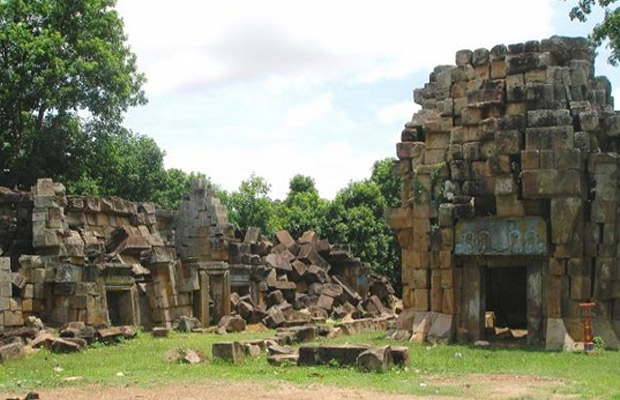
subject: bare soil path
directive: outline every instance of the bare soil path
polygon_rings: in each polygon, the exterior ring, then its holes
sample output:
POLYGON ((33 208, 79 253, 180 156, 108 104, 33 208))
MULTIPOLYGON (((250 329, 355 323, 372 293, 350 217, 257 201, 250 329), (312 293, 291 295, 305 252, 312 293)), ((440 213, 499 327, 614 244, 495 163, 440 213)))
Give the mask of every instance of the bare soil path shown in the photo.
MULTIPOLYGON (((517 376, 473 374, 456 378, 436 377, 427 379, 428 385, 436 387, 449 386, 462 389, 463 397, 433 396, 417 396, 387 393, 364 389, 339 388, 321 385, 312 385, 303 387, 280 382, 274 383, 208 381, 193 384, 172 383, 150 388, 130 387, 103 387, 94 385, 42 390, 38 392, 42 400, 201 400, 340 400, 344 399, 367 400, 397 400, 424 399, 443 400, 466 399, 512 399, 517 398, 562 400, 575 398, 571 396, 554 394, 554 390, 564 386, 563 381, 544 379, 532 376, 517 376)), ((0 400, 15 397, 24 397, 26 393, 0 393, 0 400)))

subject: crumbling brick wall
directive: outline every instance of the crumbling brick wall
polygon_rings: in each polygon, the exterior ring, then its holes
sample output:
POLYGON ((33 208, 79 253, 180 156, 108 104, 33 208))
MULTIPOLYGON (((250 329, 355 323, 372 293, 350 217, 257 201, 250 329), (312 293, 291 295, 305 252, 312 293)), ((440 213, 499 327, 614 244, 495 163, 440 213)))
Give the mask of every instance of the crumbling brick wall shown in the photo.
POLYGON ((398 237, 402 250, 403 301, 406 307, 421 312, 433 312, 441 316, 443 326, 437 328, 435 334, 444 341, 457 337, 464 341, 480 339, 484 328, 484 296, 482 287, 484 268, 514 263, 528 267, 528 330, 531 343, 544 342, 552 349, 566 330, 576 340, 580 340, 579 302, 596 301, 596 329, 610 344, 615 345, 620 334, 620 273, 617 255, 619 230, 618 153, 620 130, 620 115, 614 111, 610 84, 606 77, 594 77, 594 53, 584 38, 553 38, 485 49, 459 51, 456 55, 456 66, 436 66, 424 88, 415 90, 413 100, 422 107, 405 126, 397 151, 399 160, 398 175, 403 178, 402 208, 392 210, 388 218, 398 237), (512 247, 498 245, 504 235, 512 247))

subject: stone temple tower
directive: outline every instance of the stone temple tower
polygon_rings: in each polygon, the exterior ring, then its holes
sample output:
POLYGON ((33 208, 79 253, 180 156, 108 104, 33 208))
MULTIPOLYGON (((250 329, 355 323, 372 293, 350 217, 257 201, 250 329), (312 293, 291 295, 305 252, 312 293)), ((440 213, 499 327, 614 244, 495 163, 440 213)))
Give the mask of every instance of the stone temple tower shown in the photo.
POLYGON ((402 207, 391 211, 387 221, 396 230, 402 250, 402 273, 404 305, 415 317, 413 332, 417 341, 474 341, 486 338, 495 323, 520 330, 531 345, 544 345, 549 349, 574 348, 583 339, 579 303, 595 301, 594 331, 610 347, 617 347, 620 334, 620 225, 619 178, 620 116, 614 109, 610 81, 594 75, 594 53, 584 38, 553 37, 545 40, 456 52, 456 65, 435 67, 424 87, 414 91, 414 101, 422 107, 405 126, 397 146, 398 174, 403 180, 402 207))

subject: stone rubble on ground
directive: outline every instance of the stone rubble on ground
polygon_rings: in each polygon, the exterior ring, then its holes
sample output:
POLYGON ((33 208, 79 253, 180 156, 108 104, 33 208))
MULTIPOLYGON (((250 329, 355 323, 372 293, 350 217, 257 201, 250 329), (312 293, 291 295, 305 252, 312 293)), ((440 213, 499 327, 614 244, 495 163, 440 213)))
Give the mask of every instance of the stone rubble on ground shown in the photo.
POLYGON ((322 322, 328 319, 363 319, 371 317, 388 317, 394 315, 400 304, 391 285, 385 277, 370 273, 368 267, 352 254, 348 245, 330 245, 328 241, 319 239, 314 231, 308 231, 295 241, 287 231, 275 232, 276 241, 272 243, 262 236, 258 228, 249 228, 242 242, 233 244, 234 260, 259 266, 265 279, 257 284, 265 289, 265 296, 257 301, 250 295, 241 295, 234 291, 230 294, 233 316, 227 315, 220 320, 218 332, 237 332, 245 328, 240 320, 244 320, 247 324, 260 323, 271 329, 322 322), (368 284, 360 285, 359 281, 368 281, 368 284))
POLYGON ((34 323, 20 328, 7 329, 0 333, 0 363, 9 360, 22 357, 31 349, 46 348, 55 353, 70 353, 79 352, 86 349, 91 345, 97 342, 107 344, 118 343, 123 340, 130 340, 137 336, 136 330, 129 326, 108 327, 100 326, 99 330, 80 322, 71 322, 58 330, 46 329, 40 321, 34 321, 34 323))

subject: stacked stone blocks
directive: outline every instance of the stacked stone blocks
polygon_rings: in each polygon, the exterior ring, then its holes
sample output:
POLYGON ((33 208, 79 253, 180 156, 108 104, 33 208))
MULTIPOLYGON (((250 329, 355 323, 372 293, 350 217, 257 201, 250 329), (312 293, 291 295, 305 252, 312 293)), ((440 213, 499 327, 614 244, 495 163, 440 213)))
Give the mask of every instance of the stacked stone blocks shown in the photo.
POLYGON ((603 77, 594 77, 594 56, 585 39, 553 37, 545 40, 483 49, 459 51, 456 55, 456 66, 436 66, 424 88, 415 90, 413 100, 422 107, 406 125, 396 149, 399 160, 397 174, 403 179, 402 208, 391 211, 388 220, 397 233, 402 250, 403 296, 405 306, 421 312, 430 311, 453 316, 453 332, 466 331, 471 315, 465 315, 463 290, 475 290, 476 279, 454 253, 455 240, 454 227, 459 221, 488 217, 519 219, 535 215, 546 220, 550 231, 548 256, 544 262, 544 318, 578 318, 578 303, 595 299, 597 316, 618 320, 620 315, 618 286, 620 282, 616 221, 618 198, 618 137, 620 133, 620 116, 614 112, 609 81, 603 77))

